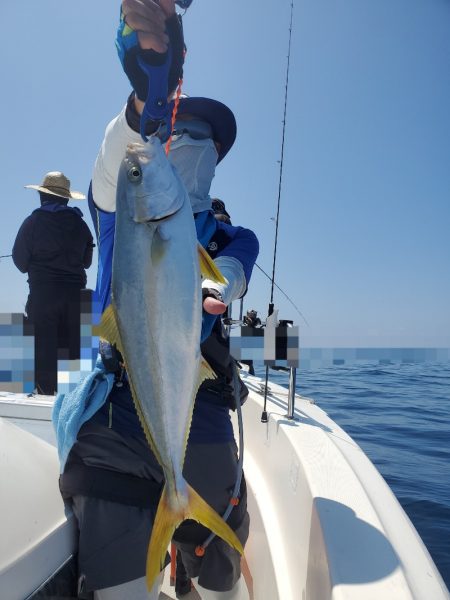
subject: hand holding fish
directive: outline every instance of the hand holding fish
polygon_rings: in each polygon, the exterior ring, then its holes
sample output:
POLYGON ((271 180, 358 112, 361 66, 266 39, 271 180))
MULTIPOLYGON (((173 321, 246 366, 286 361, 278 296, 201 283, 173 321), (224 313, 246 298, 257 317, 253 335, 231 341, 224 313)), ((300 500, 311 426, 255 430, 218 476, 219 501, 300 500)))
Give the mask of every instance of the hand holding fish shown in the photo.
POLYGON ((174 0, 161 0, 158 2, 151 0, 123 0, 122 5, 122 10, 126 23, 129 27, 137 32, 140 47, 145 50, 154 50, 159 53, 163 53, 167 51, 169 40, 166 30, 166 19, 173 15, 175 11, 175 5, 174 0))
MULTIPOLYGON (((168 77, 168 96, 174 91, 182 74, 182 70, 184 59, 184 41, 181 22, 176 13, 174 0, 162 0, 158 2, 151 0, 123 0, 121 17, 116 39, 116 46, 122 66, 138 98, 144 102, 148 99, 149 89, 149 70, 147 66, 151 68, 164 68, 167 60, 169 45, 171 49, 171 54, 168 77)), ((153 94, 158 98, 167 92, 157 88, 152 90, 153 94)), ((143 107, 137 107, 139 113, 143 107)))

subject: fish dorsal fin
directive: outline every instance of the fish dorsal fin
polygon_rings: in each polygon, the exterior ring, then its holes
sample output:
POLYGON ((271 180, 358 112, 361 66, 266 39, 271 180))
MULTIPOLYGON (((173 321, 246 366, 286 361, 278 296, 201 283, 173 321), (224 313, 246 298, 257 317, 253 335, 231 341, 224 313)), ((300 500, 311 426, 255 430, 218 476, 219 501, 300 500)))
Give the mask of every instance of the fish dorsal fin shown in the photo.
POLYGON ((123 354, 121 339, 113 306, 110 304, 105 310, 102 315, 100 325, 96 328, 99 336, 110 343, 111 345, 115 345, 118 351, 123 354))
POLYGON ((217 267, 212 259, 206 251, 201 244, 198 244, 198 252, 200 267, 201 274, 204 279, 208 279, 218 283, 226 285, 228 282, 217 267))

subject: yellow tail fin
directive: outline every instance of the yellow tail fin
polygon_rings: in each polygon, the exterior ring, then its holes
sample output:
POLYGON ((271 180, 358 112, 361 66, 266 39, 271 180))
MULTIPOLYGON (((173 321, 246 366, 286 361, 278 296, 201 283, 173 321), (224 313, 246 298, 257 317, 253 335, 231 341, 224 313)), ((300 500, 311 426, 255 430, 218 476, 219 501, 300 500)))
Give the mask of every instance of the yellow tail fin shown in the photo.
POLYGON ((229 282, 226 279, 222 274, 212 259, 206 251, 201 244, 198 244, 198 252, 200 267, 201 274, 203 278, 212 280, 217 283, 226 284, 229 282))
POLYGON ((188 485, 188 505, 184 510, 178 511, 172 509, 169 504, 166 487, 164 487, 158 507, 150 541, 147 557, 146 577, 148 590, 150 590, 163 567, 168 546, 176 528, 186 519, 192 519, 200 523, 215 533, 243 555, 243 547, 235 533, 229 526, 200 496, 195 490, 188 485))

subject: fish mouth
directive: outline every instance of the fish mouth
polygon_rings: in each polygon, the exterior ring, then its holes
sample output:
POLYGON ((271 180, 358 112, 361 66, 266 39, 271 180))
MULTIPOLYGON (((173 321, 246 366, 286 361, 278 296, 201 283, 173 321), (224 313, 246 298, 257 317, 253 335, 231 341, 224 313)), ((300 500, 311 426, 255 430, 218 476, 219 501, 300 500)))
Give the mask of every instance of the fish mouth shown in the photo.
POLYGON ((148 224, 159 223, 164 221, 167 220, 173 216, 178 212, 179 212, 179 209, 175 211, 160 217, 150 218, 143 221, 135 221, 141 223, 148 224))
POLYGON ((145 201, 141 204, 136 202, 132 208, 131 206, 131 216, 134 222, 140 224, 147 224, 147 225, 160 223, 168 220, 173 217, 181 210, 182 206, 178 204, 167 211, 161 212, 159 214, 149 215, 148 205, 145 201))

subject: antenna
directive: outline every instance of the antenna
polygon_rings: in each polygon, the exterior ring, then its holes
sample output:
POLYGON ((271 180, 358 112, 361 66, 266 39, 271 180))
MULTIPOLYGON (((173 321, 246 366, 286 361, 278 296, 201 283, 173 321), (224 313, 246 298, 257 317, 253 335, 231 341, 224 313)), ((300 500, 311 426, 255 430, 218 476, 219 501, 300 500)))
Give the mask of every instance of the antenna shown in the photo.
MULTIPOLYGON (((285 85, 284 107, 281 150, 279 180, 277 206, 276 224, 275 235, 271 284, 271 293, 268 311, 268 317, 272 314, 274 309, 273 296, 274 296, 275 278, 277 252, 278 234, 281 199, 284 153, 287 106, 290 68, 291 44, 292 36, 293 16, 294 0, 291 0, 289 35, 287 62, 285 85)), ((264 406, 261 418, 261 421, 265 423, 268 419, 266 407, 267 403, 268 377, 269 366, 266 366, 265 384, 264 391, 264 406)))

